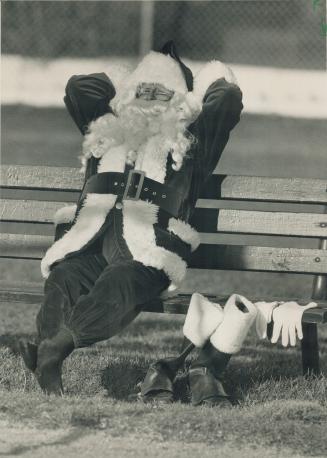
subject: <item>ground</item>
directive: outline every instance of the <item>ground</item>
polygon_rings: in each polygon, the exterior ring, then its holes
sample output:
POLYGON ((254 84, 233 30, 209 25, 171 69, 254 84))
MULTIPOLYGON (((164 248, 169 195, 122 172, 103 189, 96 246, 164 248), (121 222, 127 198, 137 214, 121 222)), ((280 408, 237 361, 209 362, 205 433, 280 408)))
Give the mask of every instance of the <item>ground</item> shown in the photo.
MULTIPOLYGON (((258 341, 252 333, 247 340, 244 349, 232 359, 225 377, 227 389, 239 402, 231 409, 194 408, 190 404, 185 376, 181 372, 176 383, 177 402, 169 407, 157 408, 137 402, 137 383, 142 380, 150 363, 160 357, 176 354, 181 342, 182 317, 143 314, 121 335, 85 350, 78 350, 65 362, 64 371, 65 396, 61 398, 46 397, 40 392, 32 375, 26 372, 16 351, 16 344, 18 336, 33 336, 34 321, 39 305, 13 304, 0 304, 0 456, 49 457, 94 457, 202 457, 279 457, 326 456, 327 396, 327 382, 325 377, 306 379, 301 376, 300 348, 288 349, 258 341)), ((324 122, 286 119, 274 117, 245 116, 235 132, 219 166, 220 172, 285 176, 325 177, 326 163, 326 132, 324 122)), ((67 115, 59 109, 35 109, 24 107, 4 107, 3 112, 2 163, 45 164, 75 166, 81 139, 67 115)), ((197 271, 193 276, 188 276, 184 286, 187 291, 252 293, 267 295, 297 294, 310 297, 312 277, 297 275, 197 271)), ((0 272, 4 281, 40 280, 39 263, 35 261, 12 262, 1 259, 0 272)), ((327 327, 319 329, 323 372, 327 369, 327 327)))
MULTIPOLYGON (((301 376, 300 349, 283 349, 267 342, 259 343, 254 335, 249 336, 243 351, 233 358, 225 377, 226 386, 238 403, 231 409, 191 407, 184 372, 180 373, 175 385, 177 402, 169 407, 154 407, 137 401, 137 384, 144 377, 148 364, 160 357, 175 354, 181 342, 182 317, 143 314, 121 335, 91 348, 76 351, 66 361, 64 369, 64 384, 67 392, 63 398, 47 397, 40 392, 32 375, 25 371, 19 356, 15 352, 16 336, 30 336, 34 329, 34 317, 38 307, 21 304, 1 304, 0 371, 0 455, 14 455, 52 457, 60 453, 64 456, 106 456, 132 457, 150 456, 214 456, 219 449, 219 456, 238 457, 247 451, 252 456, 270 457, 279 456, 323 456, 327 452, 324 433, 327 425, 326 378, 322 377, 307 380, 301 376)), ((321 329, 322 370, 326 371, 327 365, 326 353, 327 339, 326 329, 321 329)))

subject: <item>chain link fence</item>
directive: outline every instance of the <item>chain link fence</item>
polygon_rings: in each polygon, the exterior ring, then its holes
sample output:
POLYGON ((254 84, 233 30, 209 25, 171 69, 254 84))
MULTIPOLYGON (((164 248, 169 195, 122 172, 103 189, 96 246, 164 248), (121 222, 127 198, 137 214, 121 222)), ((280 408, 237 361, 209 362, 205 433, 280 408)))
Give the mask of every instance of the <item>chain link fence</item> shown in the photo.
POLYGON ((2 53, 47 58, 68 56, 83 57, 136 56, 147 48, 159 48, 167 39, 173 39, 184 57, 199 60, 215 58, 231 63, 288 68, 325 69, 326 55, 326 0, 247 0, 229 1, 133 1, 12 1, 2 2, 2 53))

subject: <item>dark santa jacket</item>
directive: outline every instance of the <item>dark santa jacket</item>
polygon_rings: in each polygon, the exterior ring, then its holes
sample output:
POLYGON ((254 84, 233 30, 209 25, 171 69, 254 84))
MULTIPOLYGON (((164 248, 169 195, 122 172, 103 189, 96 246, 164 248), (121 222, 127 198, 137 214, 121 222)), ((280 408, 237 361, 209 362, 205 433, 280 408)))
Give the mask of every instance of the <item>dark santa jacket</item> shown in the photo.
MULTIPOLYGON (((150 203, 142 201, 123 201, 122 233, 134 259, 151 266, 164 270, 171 280, 173 289, 184 277, 190 252, 196 249, 199 244, 199 235, 188 223, 202 188, 214 170, 229 138, 230 132, 239 121, 242 108, 242 94, 238 86, 213 73, 215 68, 210 62, 202 80, 198 81, 199 95, 202 89, 202 111, 196 120, 187 128, 195 138, 180 170, 173 170, 171 154, 167 151, 164 157, 152 159, 150 150, 144 170, 147 176, 176 189, 183 197, 178 213, 178 218, 174 218, 163 210, 150 203), (164 161, 164 167, 159 171, 154 169, 160 161, 164 161)), ((55 242, 46 254, 41 264, 42 274, 47 277, 53 264, 63 259, 81 252, 100 250, 112 213, 116 210, 117 196, 110 194, 105 195, 93 194, 78 202, 77 207, 65 207, 57 212, 55 219, 57 226, 55 242)), ((67 83, 65 101, 67 108, 81 132, 85 135, 89 123, 106 113, 112 112, 109 101, 115 96, 115 88, 105 73, 74 76, 67 83)), ((121 171, 127 175, 130 167, 121 161, 118 154, 99 167, 99 160, 94 157, 88 159, 84 183, 93 175, 101 171, 121 171)))

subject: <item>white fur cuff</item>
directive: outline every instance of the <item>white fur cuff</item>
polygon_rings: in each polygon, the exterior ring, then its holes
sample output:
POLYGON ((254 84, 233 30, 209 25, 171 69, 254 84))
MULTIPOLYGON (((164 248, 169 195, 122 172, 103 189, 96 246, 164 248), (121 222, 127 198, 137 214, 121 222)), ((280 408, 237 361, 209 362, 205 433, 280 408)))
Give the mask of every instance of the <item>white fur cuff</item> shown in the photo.
POLYGON ((196 250, 200 243, 200 237, 197 231, 193 228, 187 223, 181 220, 174 218, 170 218, 168 225, 168 230, 172 232, 176 235, 182 240, 190 245, 191 245, 191 250, 192 252, 196 250))
POLYGON ((246 337, 256 317, 257 310, 253 303, 246 299, 244 296, 233 294, 228 300, 224 309, 224 318, 220 326, 211 336, 210 341, 215 348, 224 353, 231 354, 237 353, 241 348, 246 337), (241 308, 236 304, 240 304, 244 309, 242 312, 241 308))
POLYGON ((64 223, 68 223, 72 222, 75 216, 77 206, 76 204, 68 206, 65 206, 57 210, 54 216, 53 221, 55 225, 61 224, 64 223))
POLYGON ((199 293, 194 293, 191 298, 183 329, 184 335, 197 347, 202 347, 223 320, 223 308, 218 304, 213 303, 199 293))

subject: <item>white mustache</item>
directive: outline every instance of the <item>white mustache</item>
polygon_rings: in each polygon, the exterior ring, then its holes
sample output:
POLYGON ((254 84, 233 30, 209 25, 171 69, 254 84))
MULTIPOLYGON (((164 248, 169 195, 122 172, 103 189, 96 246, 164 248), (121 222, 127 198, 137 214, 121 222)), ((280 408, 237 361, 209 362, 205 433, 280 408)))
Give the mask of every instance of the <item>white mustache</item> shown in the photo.
MULTIPOLYGON (((128 113, 139 114, 146 116, 158 116, 163 113, 167 111, 168 107, 165 107, 160 105, 156 105, 148 108, 144 107, 132 106, 128 107, 125 111, 125 113, 130 114, 128 113)), ((123 117, 123 112, 122 115, 123 117)))

